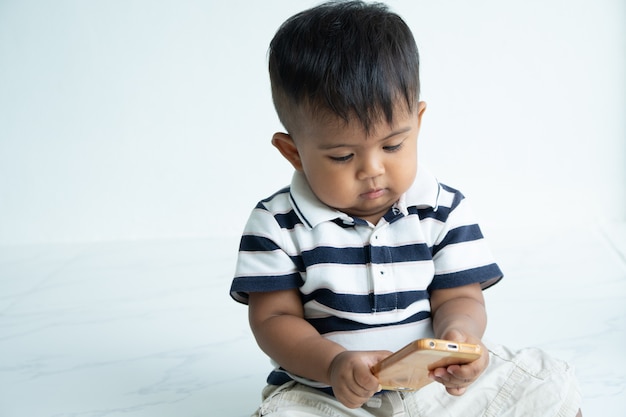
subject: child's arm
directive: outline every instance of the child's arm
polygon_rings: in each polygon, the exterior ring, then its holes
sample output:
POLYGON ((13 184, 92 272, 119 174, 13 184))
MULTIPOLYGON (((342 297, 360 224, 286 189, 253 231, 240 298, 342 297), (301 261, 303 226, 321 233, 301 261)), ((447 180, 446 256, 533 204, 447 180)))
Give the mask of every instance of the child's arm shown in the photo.
POLYGON ((341 346, 321 336, 303 317, 303 307, 298 289, 264 293, 250 293, 249 298, 249 317, 251 328, 261 349, 285 369, 297 375, 333 386, 334 395, 347 407, 356 408, 366 402, 380 388, 377 380, 369 368, 391 352, 357 352, 347 351, 341 346))
POLYGON ((430 300, 435 337, 460 342, 480 344, 482 348, 482 357, 466 365, 452 365, 445 368, 439 368, 432 371, 433 378, 445 385, 448 392, 453 395, 462 395, 466 389, 486 368, 489 360, 488 351, 481 341, 487 322, 484 300, 480 285, 479 283, 448 289, 441 289, 432 291, 430 300))

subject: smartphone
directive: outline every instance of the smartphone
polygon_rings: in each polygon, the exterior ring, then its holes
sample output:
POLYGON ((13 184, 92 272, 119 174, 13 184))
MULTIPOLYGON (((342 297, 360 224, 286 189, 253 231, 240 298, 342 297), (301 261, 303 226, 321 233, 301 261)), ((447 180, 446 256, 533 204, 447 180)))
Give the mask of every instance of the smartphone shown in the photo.
POLYGON ((379 382, 384 390, 407 391, 414 391, 434 381, 428 377, 429 371, 441 367, 445 367, 455 364, 465 364, 478 359, 481 355, 481 349, 480 345, 429 338, 417 340, 413 342, 386 358, 382 360, 372 367, 372 372, 378 378, 379 382))

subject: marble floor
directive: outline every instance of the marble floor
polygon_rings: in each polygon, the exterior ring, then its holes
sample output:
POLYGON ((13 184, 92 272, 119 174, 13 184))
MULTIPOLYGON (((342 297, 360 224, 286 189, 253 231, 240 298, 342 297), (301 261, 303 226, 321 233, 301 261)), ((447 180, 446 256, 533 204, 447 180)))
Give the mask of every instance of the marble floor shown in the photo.
MULTIPOLYGON (((176 417, 248 416, 257 404, 270 363, 257 347, 247 326, 246 308, 232 301, 228 294, 238 239, 215 239, 147 241, 0 247, 0 417, 176 417)), ((626 341, 626 224, 618 223, 542 230, 539 237, 531 237, 532 228, 488 230, 491 245, 507 278, 485 293, 490 319, 487 338, 513 347, 538 346, 575 364, 584 396, 583 413, 588 416, 623 417, 626 413, 626 371, 623 360, 626 341)))

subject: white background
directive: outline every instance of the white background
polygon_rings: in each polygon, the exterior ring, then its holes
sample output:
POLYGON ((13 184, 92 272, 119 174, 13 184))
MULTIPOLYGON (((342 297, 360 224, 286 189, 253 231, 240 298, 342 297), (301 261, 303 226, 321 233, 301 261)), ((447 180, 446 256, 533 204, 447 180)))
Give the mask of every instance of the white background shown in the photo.
MULTIPOLYGON (((8 417, 92 416, 157 417, 215 415, 248 416, 256 407, 270 364, 255 342, 246 323, 247 309, 228 298, 240 232, 255 202, 290 182, 291 168, 268 143, 272 134, 281 128, 272 108, 266 65, 267 46, 279 24, 315 1, 107 0, 0 0, 0 415, 8 417)), ((420 138, 420 159, 445 182, 457 187, 470 197, 506 280, 485 292, 489 315, 487 338, 514 348, 536 346, 575 365, 583 394, 585 415, 625 416, 626 373, 614 363, 626 341, 626 3, 622 0, 396 0, 389 3, 411 25, 421 51, 423 99, 429 103, 420 138)))
MULTIPOLYGON (((291 168, 268 143, 273 132, 281 129, 273 110, 266 67, 267 45, 280 23, 297 11, 318 3, 310 1, 41 1, 0 0, 0 245, 162 238, 238 236, 254 203, 290 182, 291 168)), ((421 135, 420 159, 442 179, 470 196, 486 228, 506 227, 512 224, 544 225, 551 221, 569 228, 581 222, 608 222, 626 218, 626 92, 626 6, 622 0, 440 1, 395 0, 387 3, 411 25, 421 51, 423 98, 428 104, 421 135)))

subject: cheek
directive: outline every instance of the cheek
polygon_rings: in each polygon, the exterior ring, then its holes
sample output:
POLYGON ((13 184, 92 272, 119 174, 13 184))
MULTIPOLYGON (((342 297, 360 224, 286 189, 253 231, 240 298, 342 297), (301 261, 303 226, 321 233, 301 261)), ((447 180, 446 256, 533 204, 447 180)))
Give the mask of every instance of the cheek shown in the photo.
POLYGON ((307 173, 307 178, 313 191, 321 201, 328 205, 336 207, 342 206, 343 203, 353 190, 351 188, 351 183, 345 172, 331 169, 316 168, 312 169, 307 173))
POLYGON ((402 185, 408 188, 413 182, 415 178, 417 171, 417 161, 415 156, 408 154, 400 161, 394 164, 392 169, 394 174, 394 178, 403 184, 402 185))

